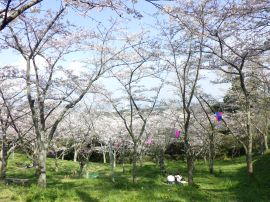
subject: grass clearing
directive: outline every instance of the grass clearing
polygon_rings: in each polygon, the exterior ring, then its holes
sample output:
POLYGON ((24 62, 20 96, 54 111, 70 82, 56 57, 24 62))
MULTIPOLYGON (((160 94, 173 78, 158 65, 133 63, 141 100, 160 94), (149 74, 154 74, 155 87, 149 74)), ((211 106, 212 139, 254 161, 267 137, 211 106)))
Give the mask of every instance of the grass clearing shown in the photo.
MULTIPOLYGON (((60 201, 94 201, 107 202, 132 201, 166 201, 170 202, 183 201, 263 201, 270 201, 270 178, 269 174, 270 164, 270 153, 258 158, 254 165, 255 175, 251 178, 247 176, 244 157, 239 158, 232 160, 220 160, 215 162, 215 175, 209 175, 207 166, 201 161, 196 162, 196 166, 194 180, 199 187, 195 187, 174 185, 167 185, 165 182, 165 176, 160 175, 158 167, 154 163, 147 162, 141 167, 137 168, 139 176, 137 184, 132 184, 131 171, 130 165, 126 165, 126 171, 124 174, 120 166, 116 168, 115 178, 116 182, 112 183, 110 168, 109 164, 91 163, 88 166, 89 178, 79 178, 76 172, 79 168, 78 164, 71 161, 63 161, 59 160, 59 168, 58 172, 53 171, 55 167, 53 159, 48 159, 48 171, 47 175, 48 185, 47 189, 41 189, 35 185, 35 168, 30 168, 26 169, 16 165, 16 162, 28 162, 25 156, 17 153, 14 160, 10 159, 8 167, 8 177, 23 178, 30 178, 31 184, 26 186, 8 185, 0 184, 0 202, 13 201, 60 201), (92 173, 96 176, 91 177, 92 173)), ((166 161, 168 171, 174 172, 179 171, 185 178, 187 175, 184 161, 166 161)))

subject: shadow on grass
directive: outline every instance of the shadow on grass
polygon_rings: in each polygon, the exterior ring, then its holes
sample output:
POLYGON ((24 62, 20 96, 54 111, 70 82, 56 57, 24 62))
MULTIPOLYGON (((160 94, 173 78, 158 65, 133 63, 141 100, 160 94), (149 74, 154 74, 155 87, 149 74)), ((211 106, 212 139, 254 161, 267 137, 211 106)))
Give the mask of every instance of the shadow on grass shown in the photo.
POLYGON ((129 173, 115 172, 115 182, 112 182, 111 175, 100 174, 98 178, 92 179, 83 179, 71 178, 66 181, 60 180, 56 178, 48 179, 48 186, 52 188, 54 187, 66 191, 71 190, 75 190, 77 196, 83 201, 98 201, 97 198, 102 197, 102 200, 109 201, 112 199, 109 197, 116 197, 119 201, 124 200, 129 200, 130 194, 136 197, 136 201, 169 201, 173 202, 180 201, 208 201, 208 196, 204 193, 197 189, 193 187, 187 187, 175 185, 169 185, 165 183, 165 178, 160 174, 158 169, 154 166, 150 165, 146 165, 138 168, 139 179, 137 183, 133 184, 131 180, 131 174, 129 173), (91 197, 91 191, 95 191, 97 195, 91 197), (88 191, 82 191, 84 190, 90 190, 88 191), (122 196, 127 198, 121 198, 122 196))
POLYGON ((270 154, 267 154, 257 159, 254 164, 254 173, 252 176, 248 176, 246 167, 241 168, 236 175, 239 183, 235 186, 230 189, 231 193, 232 191, 236 197, 238 201, 258 201, 263 202, 263 201, 267 202, 270 201, 270 177, 269 173, 270 165, 270 154))
MULTIPOLYGON (((138 201, 169 201, 173 202, 180 201, 209 201, 209 198, 206 193, 196 188, 187 186, 169 185, 165 184, 166 177, 160 174, 158 168, 154 165, 145 165, 141 167, 138 167, 138 182, 133 185, 130 172, 123 173, 119 171, 115 171, 115 178, 116 182, 112 182, 111 176, 109 171, 105 169, 100 170, 98 178, 92 179, 79 178, 72 175, 72 167, 68 165, 67 167, 61 166, 58 172, 53 172, 48 169, 47 181, 48 183, 47 189, 40 189, 34 185, 18 188, 18 190, 25 195, 26 201, 64 201, 70 198, 79 199, 82 201, 127 201, 135 199, 138 201)), ((35 170, 21 170, 13 169, 12 176, 18 178, 30 178, 32 183, 36 184, 35 170)), ((176 165, 173 169, 178 170, 176 165)))
POLYGON ((91 198, 93 197, 89 196, 89 193, 87 192, 76 190, 76 192, 82 202, 99 202, 99 200, 95 198, 91 198))
MULTIPOLYGON (((33 171, 31 170, 26 170, 25 174, 24 172, 23 174, 18 172, 10 173, 10 170, 8 170, 7 177, 7 179, 28 179, 29 181, 29 182, 23 185, 18 185, 20 186, 29 187, 34 184, 36 184, 37 180, 37 179, 33 171)), ((10 185, 16 185, 12 183, 11 183, 10 185)))

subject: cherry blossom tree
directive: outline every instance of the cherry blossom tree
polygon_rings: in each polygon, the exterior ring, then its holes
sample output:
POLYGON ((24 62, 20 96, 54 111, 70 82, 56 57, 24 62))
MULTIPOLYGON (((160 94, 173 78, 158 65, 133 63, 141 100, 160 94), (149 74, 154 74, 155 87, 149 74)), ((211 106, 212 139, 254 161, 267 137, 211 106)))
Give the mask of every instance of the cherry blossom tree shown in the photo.
POLYGON ((166 172, 165 163, 165 151, 167 150, 168 146, 174 143, 180 143, 183 139, 182 126, 178 123, 183 121, 183 117, 179 108, 174 102, 166 103, 162 102, 162 106, 157 106, 150 117, 146 128, 147 134, 145 142, 145 146, 149 154, 154 153, 156 160, 156 164, 159 165, 160 170, 161 174, 166 172), (179 136, 180 137, 176 137, 176 130, 180 131, 179 136), (147 141, 151 138, 151 143, 147 141))
POLYGON ((126 147, 127 145, 130 141, 128 137, 125 133, 125 130, 122 123, 120 119, 115 112, 109 112, 103 111, 100 116, 95 125, 95 130, 97 134, 99 142, 100 142, 103 155, 103 156, 105 156, 107 151, 109 153, 109 157, 112 174, 112 180, 114 183, 115 179, 115 168, 117 164, 117 156, 121 156, 119 157, 123 159, 122 160, 123 171, 124 169, 124 165, 123 160, 125 152, 126 147))
POLYGON ((252 156, 253 138, 251 113, 252 93, 251 89, 248 87, 252 77, 251 76, 254 69, 265 68, 265 66, 259 62, 259 59, 265 51, 269 50, 268 40, 266 36, 270 31, 263 31, 269 29, 268 27, 259 16, 264 16, 263 18, 269 18, 269 15, 265 14, 265 9, 270 6, 266 2, 262 3, 254 2, 240 2, 238 3, 231 1, 226 5, 220 4, 217 5, 211 4, 215 10, 215 11, 212 15, 206 16, 213 19, 207 23, 208 37, 211 40, 203 45, 207 48, 207 52, 213 57, 219 59, 219 61, 211 64, 213 69, 218 69, 228 74, 232 74, 234 78, 238 80, 241 92, 244 97, 244 103, 246 134, 248 141, 246 157, 247 159, 247 171, 251 176, 253 173, 252 156), (258 25, 257 19, 261 19, 262 23, 258 25), (261 38, 255 37, 260 33, 261 38))
POLYGON ((133 146, 132 157, 133 173, 132 171, 133 179, 133 183, 136 181, 137 171, 138 149, 142 143, 142 137, 144 136, 147 123, 158 101, 158 96, 162 87, 164 79, 162 79, 159 68, 155 69, 151 66, 159 64, 153 51, 154 50, 149 49, 149 41, 145 40, 145 33, 140 33, 136 36, 126 36, 126 40, 132 45, 132 49, 119 57, 119 59, 123 64, 110 73, 114 79, 119 82, 119 89, 113 93, 103 93, 105 97, 109 100, 124 125, 126 130, 132 141, 133 146), (152 80, 158 85, 146 87, 145 79, 152 80))
POLYGON ((42 2, 44 0, 25 0, 21 1, 17 0, 6 0, 0 3, 0 31, 4 29, 6 27, 19 16, 29 9, 42 2))
POLYGON ((214 174, 214 161, 216 154, 217 150, 221 143, 221 136, 219 132, 220 128, 221 128, 222 124, 218 122, 214 116, 214 115, 216 111, 213 106, 217 101, 206 96, 205 97, 201 95, 200 96, 196 96, 200 106, 200 108, 196 110, 193 110, 193 116, 196 122, 197 127, 200 132, 201 136, 200 137, 203 141, 205 146, 207 146, 206 151, 207 156, 208 154, 208 162, 209 170, 210 174, 214 174))
POLYGON ((261 2, 249 1, 228 1, 224 2, 208 1, 182 1, 175 4, 168 4, 164 5, 157 1, 148 1, 170 16, 171 20, 181 22, 181 27, 185 27, 191 33, 199 38, 203 39, 200 44, 201 49, 207 57, 208 65, 205 64, 204 69, 207 65, 211 69, 218 70, 231 75, 238 79, 240 88, 245 99, 245 115, 246 135, 248 138, 247 155, 247 167, 248 173, 252 175, 253 171, 252 160, 252 153, 253 137, 251 117, 251 92, 248 86, 252 70, 262 68, 267 69, 267 63, 261 62, 261 58, 269 52, 269 40, 267 37, 269 33, 269 25, 266 23, 269 19, 269 3, 265 1, 261 2), (256 37, 259 33, 260 37, 256 37))
MULTIPOLYGON (((189 127, 191 116, 191 107, 194 96, 199 78, 199 74, 202 67, 203 61, 203 48, 202 43, 204 39, 204 21, 201 21, 203 29, 192 31, 198 27, 195 24, 190 32, 189 27, 182 29, 178 27, 185 27, 185 23, 195 16, 188 16, 188 15, 180 19, 176 18, 168 27, 165 26, 161 27, 162 36, 164 36, 163 41, 163 50, 164 54, 161 56, 164 61, 168 67, 174 74, 176 77, 176 82, 172 81, 171 83, 177 91, 181 102, 179 107, 181 107, 184 118, 183 123, 183 129, 188 172, 188 180, 189 184, 193 184, 194 155, 192 155, 192 149, 189 143, 190 134, 189 131, 189 127), (192 33, 196 31, 200 31, 201 35, 197 36, 192 33)), ((184 8, 180 8, 178 9, 184 9, 180 12, 185 12, 184 8)), ((201 11, 203 13, 203 7, 201 11)), ((191 26, 191 23, 188 24, 191 26)))
POLYGON ((1 75, 1 79, 0 96, 0 102, 1 106, 0 113, 1 139, 1 160, 0 164, 1 170, 1 179, 5 181, 8 160, 11 153, 15 154, 14 153, 15 148, 26 148, 21 145, 30 143, 27 138, 28 134, 31 130, 32 126, 29 121, 29 116, 30 112, 28 108, 24 93, 25 87, 23 87, 23 80, 20 78, 18 78, 18 72, 13 67, 7 67, 2 69, 1 75))
MULTIPOLYGON (((78 1, 70 0, 64 0, 59 2, 64 5, 72 8, 84 14, 96 8, 100 10, 102 9, 109 8, 114 11, 120 16, 126 13, 133 14, 139 17, 141 17, 140 13, 131 7, 130 3, 133 4, 137 1, 116 0, 118 1, 98 0, 82 0, 78 1)), ((18 17, 22 15, 27 11, 39 13, 41 7, 42 7, 41 2, 50 3, 49 1, 39 0, 5 0, 0 3, 0 31, 5 28, 18 17)))
MULTIPOLYGON (((26 73, 27 97, 31 113, 32 121, 35 129, 38 152, 38 162, 39 166, 38 171, 39 175, 38 182, 39 186, 46 186, 46 156, 49 145, 53 138, 58 125, 70 109, 77 105, 89 91, 95 81, 99 79, 106 71, 114 66, 114 58, 123 51, 128 48, 125 44, 118 49, 112 48, 106 45, 114 40, 113 36, 115 21, 109 28, 99 28, 97 33, 86 31, 84 32, 78 28, 72 30, 68 24, 64 24, 61 20, 65 11, 66 7, 61 7, 52 19, 33 16, 28 18, 21 18, 20 25, 18 22, 16 29, 9 27, 11 33, 5 36, 4 40, 8 46, 19 52, 26 62, 26 73), (61 59, 75 51, 84 50, 90 52, 98 57, 81 60, 83 67, 83 73, 78 76, 74 71, 59 66, 61 59), (83 45, 83 38, 85 40, 83 45)), ((47 15, 48 11, 43 14, 47 15)))

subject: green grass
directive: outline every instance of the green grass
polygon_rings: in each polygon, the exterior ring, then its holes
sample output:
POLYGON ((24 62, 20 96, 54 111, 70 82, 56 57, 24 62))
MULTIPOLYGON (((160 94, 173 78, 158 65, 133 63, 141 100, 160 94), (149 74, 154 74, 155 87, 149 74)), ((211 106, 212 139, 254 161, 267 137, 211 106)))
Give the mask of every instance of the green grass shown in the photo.
MULTIPOLYGON (((101 201, 117 202, 126 201, 130 202, 137 201, 164 201, 168 202, 185 201, 264 201, 270 201, 270 154, 267 154, 257 159, 254 164, 255 173, 253 177, 248 177, 246 173, 245 162, 244 157, 231 160, 215 161, 215 174, 211 176, 208 172, 207 166, 201 161, 196 162, 196 166, 194 180, 198 186, 198 188, 188 186, 168 185, 165 183, 165 177, 159 174, 158 168, 152 163, 146 163, 138 169, 139 176, 137 184, 132 184, 130 165, 126 167, 127 172, 123 174, 120 166, 116 168, 116 182, 112 183, 110 168, 109 164, 90 163, 87 168, 90 174, 98 174, 97 178, 79 178, 75 173, 79 168, 78 163, 74 163, 70 161, 59 161, 59 172, 54 172, 54 159, 48 159, 47 174, 48 186, 45 190, 40 188, 35 185, 35 171, 33 168, 27 169, 18 167, 14 162, 29 162, 26 157, 20 154, 16 154, 14 160, 10 160, 8 168, 8 177, 25 178, 31 179, 31 184, 26 186, 6 185, 0 184, 0 202, 13 201, 57 201, 61 202, 80 201, 101 201)), ((166 161, 167 170, 172 172, 179 171, 186 177, 187 176, 185 163, 181 161, 166 161)))

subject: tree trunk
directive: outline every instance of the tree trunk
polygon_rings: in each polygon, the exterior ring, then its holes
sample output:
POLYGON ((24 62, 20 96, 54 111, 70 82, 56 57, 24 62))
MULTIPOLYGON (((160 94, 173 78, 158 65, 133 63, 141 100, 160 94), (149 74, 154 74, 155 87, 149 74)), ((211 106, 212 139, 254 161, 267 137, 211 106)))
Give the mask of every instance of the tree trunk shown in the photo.
POLYGON ((6 151, 7 147, 6 149, 2 149, 1 154, 1 163, 0 161, 1 173, 0 178, 1 180, 5 180, 6 179, 7 163, 8 158, 7 157, 7 153, 6 151))
POLYGON ((194 165, 194 161, 192 155, 188 153, 187 156, 187 160, 188 176, 188 184, 191 185, 193 184, 193 175, 194 165))
POLYGON ((158 152, 156 153, 155 154, 155 162, 156 166, 159 166, 159 156, 158 152))
POLYGON ((38 176, 38 186, 41 187, 45 188, 46 186, 46 165, 47 153, 48 143, 44 141, 46 141, 45 136, 45 132, 43 131, 42 130, 40 139, 38 139, 38 172, 37 170, 38 176))
POLYGON ((261 134, 259 137, 259 142, 258 140, 259 146, 259 152, 262 156, 265 152, 265 147, 264 140, 265 142, 264 138, 264 134, 261 134))
POLYGON ((7 158, 2 157, 0 164, 1 168, 1 171, 0 180, 5 180, 6 179, 7 165, 7 158))
POLYGON ((102 142, 101 145, 103 157, 103 163, 106 164, 106 153, 105 146, 103 146, 102 142))
POLYGON ((132 173, 133 183, 137 182, 136 181, 137 173, 137 145, 138 144, 134 143, 133 148, 132 164, 132 173))
POLYGON ((165 169, 164 158, 164 150, 161 148, 159 151, 159 163, 160 171, 161 173, 165 173, 165 169))
POLYGON ((185 120, 184 131, 185 134, 184 135, 185 149, 187 161, 188 177, 188 183, 189 185, 193 185, 193 177, 194 161, 192 152, 192 148, 188 139, 189 129, 190 113, 189 109, 185 109, 187 113, 187 116, 185 120))
POLYGON ((210 162, 207 162, 207 156, 205 155, 203 156, 204 162, 204 164, 206 165, 210 162))
POLYGON ((74 149, 74 157, 73 161, 76 162, 77 162, 78 150, 75 146, 74 149))
POLYGON ((38 186, 41 187, 45 188, 46 186, 46 162, 47 154, 47 150, 45 146, 45 144, 40 150, 39 155, 38 153, 38 158, 39 162, 38 169, 39 172, 37 173, 39 174, 38 179, 38 186))
POLYGON ((57 151, 55 151, 55 172, 58 172, 59 168, 58 163, 58 158, 57 151))
POLYGON ((104 149, 102 150, 103 156, 103 163, 106 164, 106 153, 104 149))
POLYGON ((112 176, 112 181, 115 182, 115 174, 114 170, 115 166, 115 156, 114 151, 112 147, 112 143, 110 139, 109 144, 109 153, 110 161, 112 176))
POLYGON ((33 167, 36 169, 35 175, 37 176, 35 177, 38 177, 40 172, 39 169, 39 157, 38 152, 35 148, 34 150, 32 160, 33 167))
POLYGON ((62 158, 60 159, 64 160, 65 158, 65 149, 62 153, 62 158))
MULTIPOLYGON (((2 158, 1 156, 0 158, 0 170, 2 171, 2 158)), ((2 174, 0 174, 0 181, 2 178, 2 174)), ((1 155, 2 156, 2 148, 1 151, 0 150, 1 154, 0 152, 1 155)), ((1 172, 1 173, 2 173, 2 172, 1 172)))
POLYGON ((250 108, 250 104, 248 99, 247 101, 247 107, 246 105, 247 109, 246 111, 247 113, 247 126, 248 140, 247 157, 247 165, 248 173, 249 175, 253 175, 253 170, 252 153, 253 137, 253 135, 251 129, 251 123, 250 108))
POLYGON ((113 150, 113 168, 117 167, 116 166, 116 152, 117 151, 113 150))
MULTIPOLYGON (((266 124, 265 125, 265 131, 264 135, 265 133, 264 138, 264 150, 265 152, 268 151, 269 147, 268 146, 268 124, 269 126, 268 121, 268 117, 269 116, 265 115, 266 124)), ((265 113, 267 113, 266 111, 265 113)))
POLYGON ((125 163, 123 158, 122 163, 122 172, 125 173, 125 163))
POLYGON ((83 175, 83 171, 86 164, 87 163, 83 160, 79 162, 80 166, 79 175, 81 178, 83 175))
POLYGON ((4 134, 3 136, 1 148, 1 164, 0 162, 1 170, 0 179, 3 180, 7 179, 6 178, 7 165, 8 157, 8 145, 6 143, 6 137, 4 134))
POLYGON ((140 167, 142 167, 144 163, 143 158, 143 154, 141 153, 142 154, 138 154, 138 158, 140 165, 140 167))
POLYGON ((210 174, 214 174, 214 160, 211 155, 209 158, 209 172, 210 174))
POLYGON ((214 138, 214 134, 212 131, 212 134, 210 136, 209 153, 209 170, 210 174, 213 174, 214 172, 214 163, 215 151, 214 138))
POLYGON ((122 166, 122 170, 124 174, 125 172, 125 148, 123 148, 121 152, 121 156, 122 166))
POLYGON ((269 148, 268 145, 268 134, 269 126, 268 128, 269 124, 269 107, 267 111, 267 107, 269 104, 267 100, 267 86, 265 82, 264 84, 264 98, 266 109, 264 112, 265 126, 264 141, 264 146, 265 152, 267 152, 269 148))
POLYGON ((268 151, 269 147, 268 146, 268 136, 266 135, 264 135, 264 147, 265 151, 268 151))

